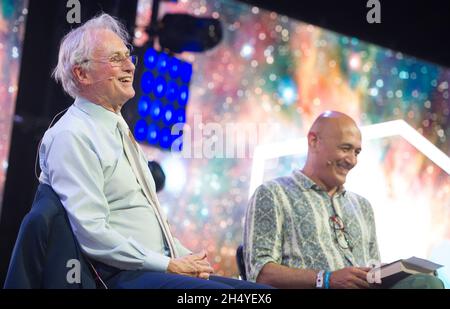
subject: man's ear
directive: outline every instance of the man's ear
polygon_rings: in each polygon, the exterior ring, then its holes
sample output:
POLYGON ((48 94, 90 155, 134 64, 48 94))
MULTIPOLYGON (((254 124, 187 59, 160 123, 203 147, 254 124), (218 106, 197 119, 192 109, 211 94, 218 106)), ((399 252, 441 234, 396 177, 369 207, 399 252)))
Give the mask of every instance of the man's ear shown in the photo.
POLYGON ((76 81, 80 84, 85 85, 89 83, 89 78, 86 72, 81 66, 77 65, 75 65, 72 69, 72 73, 74 76, 76 81))
POLYGON ((317 148, 318 141, 318 137, 317 133, 313 132, 309 132, 307 136, 308 142, 308 146, 310 150, 313 150, 317 148))

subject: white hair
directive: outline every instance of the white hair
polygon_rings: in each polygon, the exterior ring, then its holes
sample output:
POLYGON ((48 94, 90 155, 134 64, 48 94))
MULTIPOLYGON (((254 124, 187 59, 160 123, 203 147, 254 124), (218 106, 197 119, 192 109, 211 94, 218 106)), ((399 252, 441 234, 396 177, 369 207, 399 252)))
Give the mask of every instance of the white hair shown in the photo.
POLYGON ((76 79, 72 71, 74 65, 79 65, 88 70, 90 62, 85 62, 90 57, 92 50, 95 45, 95 32, 99 30, 109 30, 119 36, 127 46, 129 36, 123 24, 113 17, 104 13, 89 20, 82 25, 70 31, 62 40, 60 46, 57 65, 53 71, 52 75, 56 81, 60 82, 65 92, 74 98, 78 95, 80 90, 76 79))

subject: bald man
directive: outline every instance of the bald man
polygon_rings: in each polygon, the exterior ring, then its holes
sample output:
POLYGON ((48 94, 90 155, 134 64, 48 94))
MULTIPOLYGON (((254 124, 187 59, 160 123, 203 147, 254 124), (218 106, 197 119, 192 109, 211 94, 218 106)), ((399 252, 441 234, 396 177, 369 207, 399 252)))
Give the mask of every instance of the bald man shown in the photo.
POLYGON ((250 200, 246 216, 244 234, 244 252, 247 276, 249 280, 267 284, 280 288, 367 288, 372 287, 367 281, 368 266, 379 264, 380 258, 377 242, 373 211, 369 202, 364 198, 356 194, 345 190, 344 185, 348 173, 357 163, 357 158, 361 150, 361 133, 353 119, 341 112, 329 111, 322 114, 316 119, 308 133, 308 150, 306 163, 303 169, 294 171, 290 176, 275 179, 259 186, 250 200))

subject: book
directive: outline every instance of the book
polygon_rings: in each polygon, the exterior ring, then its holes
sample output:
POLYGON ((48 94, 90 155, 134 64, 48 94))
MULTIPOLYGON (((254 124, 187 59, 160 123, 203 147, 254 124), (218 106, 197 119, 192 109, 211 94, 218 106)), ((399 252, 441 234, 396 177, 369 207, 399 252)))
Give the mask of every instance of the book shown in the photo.
POLYGON ((399 281, 413 274, 417 274, 422 273, 424 274, 435 275, 435 271, 439 268, 443 266, 427 260, 415 257, 410 257, 412 258, 398 260, 388 264, 382 265, 381 267, 373 269, 372 271, 375 275, 376 278, 381 280, 381 287, 389 287, 393 285, 399 281))

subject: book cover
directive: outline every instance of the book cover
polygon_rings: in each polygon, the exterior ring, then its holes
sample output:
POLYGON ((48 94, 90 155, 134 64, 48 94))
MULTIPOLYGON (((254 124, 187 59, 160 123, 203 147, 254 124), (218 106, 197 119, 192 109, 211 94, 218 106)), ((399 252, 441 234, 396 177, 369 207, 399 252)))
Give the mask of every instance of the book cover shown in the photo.
POLYGON ((411 258, 399 260, 393 262, 382 266, 373 270, 375 277, 381 279, 381 287, 389 287, 393 285, 399 281, 413 274, 423 273, 424 274, 434 275, 436 270, 442 266, 442 265, 423 259, 415 257, 411 257, 411 258))

